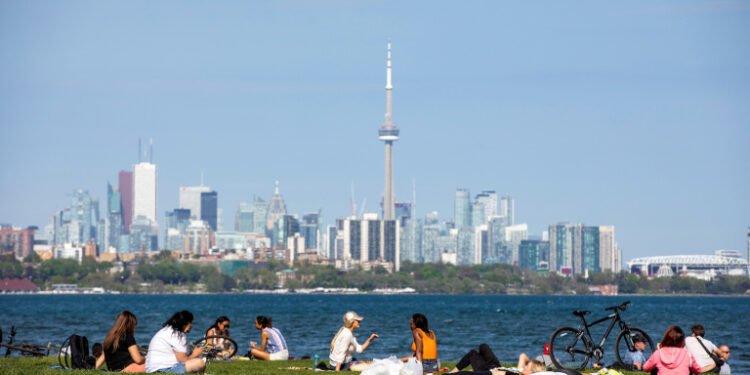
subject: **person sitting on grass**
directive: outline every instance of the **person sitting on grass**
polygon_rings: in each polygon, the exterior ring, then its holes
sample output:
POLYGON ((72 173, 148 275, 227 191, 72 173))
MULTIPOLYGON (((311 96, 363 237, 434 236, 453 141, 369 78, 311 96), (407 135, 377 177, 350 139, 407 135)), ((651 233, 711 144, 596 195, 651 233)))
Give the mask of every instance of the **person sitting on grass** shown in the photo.
POLYGON ((129 311, 125 310, 119 313, 114 324, 105 338, 103 345, 99 345, 100 349, 95 348, 92 351, 97 359, 95 367, 99 368, 102 364, 106 362, 108 370, 112 372, 140 373, 145 372, 145 359, 138 350, 134 336, 134 329, 137 324, 137 320, 134 314, 129 311))
POLYGON ((262 360, 287 360, 289 356, 286 342, 280 331, 276 328, 272 328, 272 318, 264 316, 258 316, 254 323, 256 329, 261 330, 261 345, 259 346, 254 342, 250 343, 251 348, 250 352, 254 358, 262 360))
POLYGON ((329 361, 330 369, 336 371, 349 370, 353 361, 353 353, 362 353, 378 335, 373 333, 362 345, 359 345, 352 331, 360 328, 360 322, 363 318, 354 312, 350 311, 343 316, 344 324, 339 330, 332 340, 330 348, 329 361))
MULTIPOLYGON (((214 324, 206 331, 205 336, 221 336, 230 337, 230 331, 229 333, 230 323, 229 318, 225 316, 221 316, 216 319, 214 324)), ((207 340, 207 344, 212 347, 216 348, 222 351, 227 348, 227 341, 223 338, 212 338, 207 340)))
POLYGON ((411 332, 413 337, 412 350, 414 354, 400 359, 405 363, 410 357, 415 357, 422 365, 424 372, 435 372, 439 371, 437 357, 437 351, 436 336, 434 332, 429 329, 428 321, 425 315, 417 313, 412 316, 410 322, 411 332))
POLYGON ((189 354, 187 335, 191 330, 193 323, 193 315, 188 311, 184 310, 174 314, 153 337, 149 345, 146 362, 146 372, 187 373, 202 372, 205 368, 205 361, 200 356, 204 350, 204 346, 198 346, 189 354))
POLYGON ((701 373, 701 367, 690 352, 685 349, 685 335, 683 330, 677 326, 672 326, 667 329, 661 343, 657 346, 659 347, 643 365, 642 370, 646 372, 650 372, 655 369, 657 374, 662 375, 689 375, 691 372, 696 373, 701 373))

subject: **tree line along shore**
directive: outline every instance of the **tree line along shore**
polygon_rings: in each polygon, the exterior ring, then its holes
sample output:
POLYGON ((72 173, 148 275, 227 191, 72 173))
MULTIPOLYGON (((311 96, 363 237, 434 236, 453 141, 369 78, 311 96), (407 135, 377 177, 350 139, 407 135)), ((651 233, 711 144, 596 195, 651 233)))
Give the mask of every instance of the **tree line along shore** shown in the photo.
POLYGON ((505 264, 459 266, 448 264, 422 264, 403 262, 400 271, 391 273, 380 267, 369 270, 354 268, 348 271, 337 270, 331 265, 322 265, 300 262, 290 269, 287 264, 273 260, 262 263, 260 267, 238 269, 229 274, 223 273, 215 266, 175 261, 167 250, 153 257, 142 257, 123 265, 110 262, 98 262, 93 258, 84 256, 80 262, 73 259, 51 259, 43 261, 33 254, 20 261, 11 255, 0 255, 0 279, 28 279, 42 290, 50 290, 54 284, 70 284, 85 288, 98 288, 121 293, 183 293, 206 292, 210 293, 239 292, 247 290, 272 290, 282 288, 290 290, 321 288, 350 288, 365 293, 384 288, 400 289, 409 288, 420 294, 544 294, 577 295, 600 294, 603 289, 621 294, 666 295, 677 294, 722 295, 750 295, 750 278, 738 276, 719 276, 709 281, 676 275, 671 277, 649 278, 622 271, 618 273, 606 272, 584 275, 564 276, 553 273, 540 273, 505 264))

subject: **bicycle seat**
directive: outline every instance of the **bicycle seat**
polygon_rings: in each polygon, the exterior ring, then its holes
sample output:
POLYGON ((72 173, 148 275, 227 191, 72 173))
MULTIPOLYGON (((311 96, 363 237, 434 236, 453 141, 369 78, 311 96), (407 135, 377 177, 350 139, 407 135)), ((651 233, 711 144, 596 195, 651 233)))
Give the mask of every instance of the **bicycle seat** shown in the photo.
POLYGON ((583 316, 591 313, 590 311, 585 311, 577 310, 573 312, 573 316, 574 315, 578 316, 583 317, 583 316))

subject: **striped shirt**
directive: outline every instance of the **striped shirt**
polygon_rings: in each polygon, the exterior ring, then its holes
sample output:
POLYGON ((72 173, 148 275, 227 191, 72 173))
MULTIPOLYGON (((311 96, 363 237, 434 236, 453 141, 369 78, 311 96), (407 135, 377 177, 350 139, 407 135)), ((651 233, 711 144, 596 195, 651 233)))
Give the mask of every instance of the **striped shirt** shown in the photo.
POLYGON ((280 331, 276 328, 264 328, 263 331, 269 334, 269 338, 266 344, 268 354, 269 353, 273 353, 287 349, 287 345, 283 336, 280 331))

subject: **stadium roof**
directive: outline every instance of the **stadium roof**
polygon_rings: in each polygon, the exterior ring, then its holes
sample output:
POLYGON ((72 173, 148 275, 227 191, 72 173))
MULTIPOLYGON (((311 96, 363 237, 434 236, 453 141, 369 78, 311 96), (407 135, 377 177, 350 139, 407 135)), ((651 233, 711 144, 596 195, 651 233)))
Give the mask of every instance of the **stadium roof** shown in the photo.
POLYGON ((719 266, 747 266, 747 261, 741 258, 712 255, 673 255, 669 256, 659 256, 635 258, 628 262, 627 261, 628 267, 633 265, 660 264, 702 265, 719 266))

